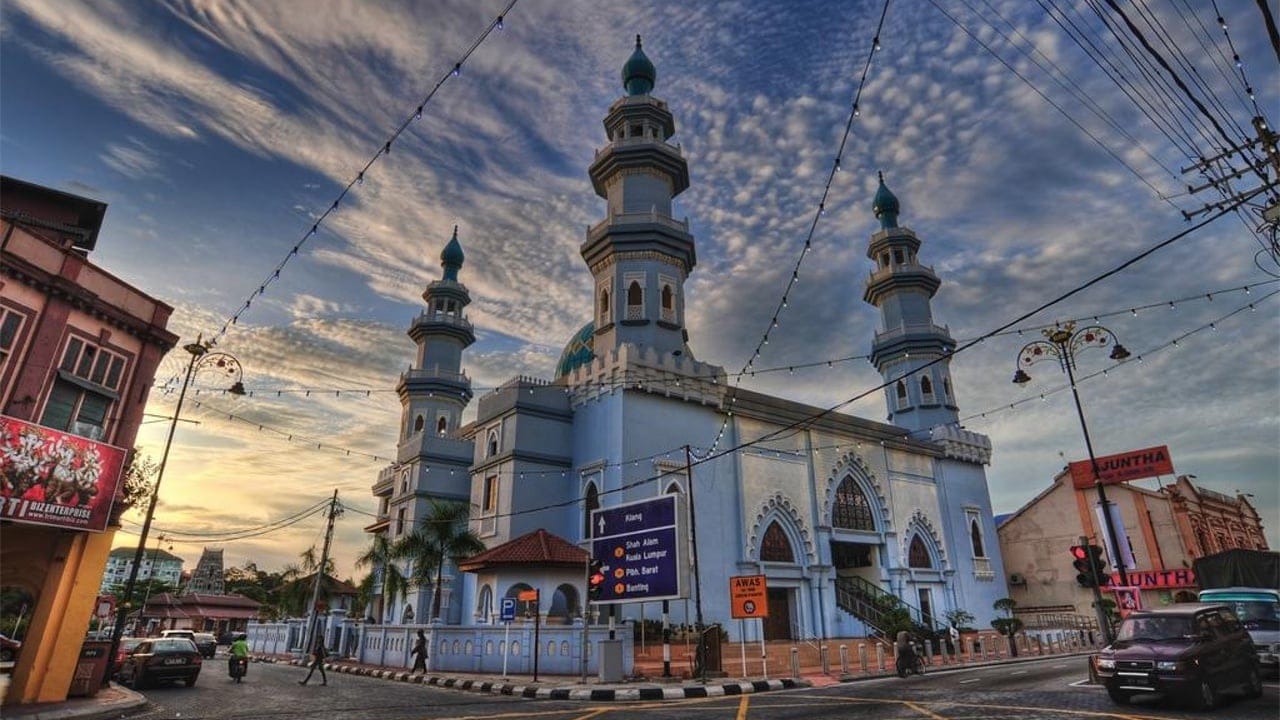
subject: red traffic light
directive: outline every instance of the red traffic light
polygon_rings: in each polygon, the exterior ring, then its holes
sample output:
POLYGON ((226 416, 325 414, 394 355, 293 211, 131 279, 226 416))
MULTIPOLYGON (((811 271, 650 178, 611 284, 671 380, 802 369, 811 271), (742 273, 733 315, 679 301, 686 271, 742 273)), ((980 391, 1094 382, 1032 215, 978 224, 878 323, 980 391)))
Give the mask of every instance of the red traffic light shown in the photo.
POLYGON ((1085 546, 1078 545, 1070 546, 1070 551, 1074 559, 1079 560, 1084 560, 1088 557, 1089 553, 1085 546))

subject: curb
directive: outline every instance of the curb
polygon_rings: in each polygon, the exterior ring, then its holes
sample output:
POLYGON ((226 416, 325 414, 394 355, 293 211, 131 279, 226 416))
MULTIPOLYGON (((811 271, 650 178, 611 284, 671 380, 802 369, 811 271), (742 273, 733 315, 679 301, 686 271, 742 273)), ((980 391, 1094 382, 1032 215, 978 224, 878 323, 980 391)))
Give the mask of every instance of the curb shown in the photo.
POLYGON ((98 703, 94 702, 91 709, 77 700, 56 704, 58 706, 32 712, 24 712, 22 706, 5 707, 3 715, 21 720, 105 720, 112 718, 119 718, 123 714, 147 705, 148 701, 146 697, 126 687, 112 683, 110 687, 112 691, 123 695, 121 699, 98 703))
MULTIPOLYGON (((607 702, 679 700, 693 698, 733 696, 813 686, 807 680, 783 679, 730 682, 694 686, 660 687, 596 688, 579 686, 565 687, 550 687, 539 684, 523 684, 436 675, 418 675, 406 670, 394 670, 338 663, 325 663, 325 669, 340 674, 348 674, 463 691, 532 699, 607 702)), ((257 662, 280 663, 298 666, 306 666, 302 661, 271 658, 257 658, 257 662)))

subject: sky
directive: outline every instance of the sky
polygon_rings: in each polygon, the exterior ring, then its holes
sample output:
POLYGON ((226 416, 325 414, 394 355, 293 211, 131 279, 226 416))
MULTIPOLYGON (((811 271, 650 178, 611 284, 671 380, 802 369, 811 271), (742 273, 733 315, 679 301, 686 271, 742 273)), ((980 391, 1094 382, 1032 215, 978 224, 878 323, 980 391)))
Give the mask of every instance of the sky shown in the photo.
MULTIPOLYGON (((1168 444, 1175 470, 1220 493, 1251 493, 1273 547, 1280 546, 1280 376, 1279 267, 1265 251, 1256 201, 1193 230, 1182 215, 1225 200, 1191 167, 1226 144, 1186 95, 1191 93, 1230 138, 1252 136, 1252 116, 1279 117, 1277 61, 1254 0, 1219 0, 1226 34, 1206 4, 1174 0, 1119 4, 1189 88, 1183 94, 1160 68, 1146 72, 1167 91, 1153 91, 1104 23, 1081 3, 1010 0, 936 0, 890 3, 872 53, 881 2, 665 2, 468 0, 453 2, 3 0, 0 6, 0 172, 109 203, 93 262, 175 308, 169 327, 187 344, 201 334, 241 361, 249 397, 223 395, 213 373, 197 373, 174 438, 153 528, 192 569, 203 546, 224 548, 227 564, 277 570, 323 540, 324 519, 315 513, 270 533, 252 530, 287 521, 338 491, 347 509, 337 521, 333 550, 340 576, 360 577, 351 561, 368 544, 373 482, 394 454, 400 405, 393 388, 415 350, 406 332, 455 225, 467 259, 459 278, 470 289, 477 341, 463 357, 477 396, 518 374, 549 379, 564 343, 591 316, 591 279, 578 251, 587 229, 605 216, 585 170, 606 140, 601 118, 623 92, 619 75, 639 33, 659 75, 653 94, 669 103, 692 180, 673 213, 690 221, 698 262, 686 286, 689 344, 696 358, 736 372, 750 360, 797 265, 799 278, 755 367, 741 386, 824 407, 885 420, 880 377, 868 359, 879 311, 862 301, 878 171, 901 201, 900 221, 923 239, 919 258, 943 279, 932 313, 963 346, 1169 241, 1140 260, 953 356, 951 367, 963 426, 991 437, 990 491, 995 512, 1013 512, 1045 487, 1066 462, 1087 457, 1065 376, 1051 362, 1034 366, 1026 386, 1010 383, 1019 349, 1057 321, 1098 318, 1135 356, 1118 367, 1101 352, 1080 352, 1080 397, 1098 455, 1168 444), (261 534, 217 543, 237 529, 261 534)), ((159 459, 187 355, 178 347, 163 361, 137 444, 159 459)), ((134 509, 114 542, 134 546, 142 515, 134 509)), ((1246 172, 1225 193, 1253 191, 1260 181, 1246 172)), ((1138 57, 1145 54, 1114 14, 1107 17, 1138 57)))

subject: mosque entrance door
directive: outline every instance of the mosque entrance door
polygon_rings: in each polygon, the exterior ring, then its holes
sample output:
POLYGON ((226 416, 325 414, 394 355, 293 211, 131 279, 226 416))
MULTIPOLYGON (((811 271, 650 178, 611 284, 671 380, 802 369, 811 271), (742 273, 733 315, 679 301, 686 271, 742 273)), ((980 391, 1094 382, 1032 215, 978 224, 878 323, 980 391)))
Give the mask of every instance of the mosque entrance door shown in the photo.
POLYGON ((792 640, 791 627, 791 614, 790 601, 792 590, 784 588, 768 588, 767 592, 768 610, 769 614, 764 623, 765 640, 792 640))

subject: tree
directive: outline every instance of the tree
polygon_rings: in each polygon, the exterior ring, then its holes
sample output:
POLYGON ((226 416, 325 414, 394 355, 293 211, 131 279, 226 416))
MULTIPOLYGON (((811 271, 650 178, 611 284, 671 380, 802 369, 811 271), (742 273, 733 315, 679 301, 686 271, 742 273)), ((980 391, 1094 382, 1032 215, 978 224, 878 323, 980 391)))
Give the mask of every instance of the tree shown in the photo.
POLYGON ((113 512, 117 517, 135 505, 149 499, 154 485, 154 478, 158 474, 159 466, 150 456, 144 454, 140 448, 134 448, 129 455, 128 463, 121 475, 120 500, 113 512))
POLYGON ((367 566, 372 568, 372 572, 361 582, 361 590, 366 593, 366 603, 373 605, 372 601, 375 596, 379 601, 374 607, 378 607, 379 615, 375 618, 380 623, 386 620, 386 605, 396 602, 397 597, 406 597, 408 590, 408 580, 397 565, 393 546, 384 534, 377 534, 373 539, 369 547, 355 559, 355 567, 361 569, 367 566), (380 591, 375 595, 371 590, 380 584, 380 591))
POLYGON ((916 623, 912 620, 910 611, 896 596, 885 595, 876 600, 880 611, 876 621, 878 628, 885 634, 888 641, 893 642, 900 631, 905 631, 915 634, 918 628, 916 623))
POLYGON ((322 573, 316 548, 314 544, 299 554, 300 563, 286 565, 281 575, 281 584, 277 596, 277 605, 281 613, 286 616, 300 616, 308 614, 308 604, 314 589, 314 585, 303 581, 313 574, 319 573, 321 577, 326 574, 331 575, 336 567, 332 558, 326 559, 322 573))
POLYGON ((974 615, 965 610, 957 608, 946 612, 944 616, 948 623, 959 631, 968 631, 973 629, 972 625, 976 620, 974 615))
POLYGON ((421 520, 413 531, 395 543, 392 553, 395 558, 410 561, 409 581, 421 588, 434 574, 432 608, 430 617, 434 619, 439 617, 442 596, 441 591, 444 564, 450 558, 466 557, 484 551, 486 546, 476 533, 468 527, 469 509, 468 504, 432 499, 429 514, 421 520))
POLYGON ((1018 602, 1010 598, 1003 598, 993 602, 993 608, 1004 616, 994 619, 991 624, 993 628, 1002 635, 1007 637, 1011 656, 1016 657, 1018 653, 1014 637, 1017 632, 1022 631, 1023 621, 1012 616, 1018 602))

